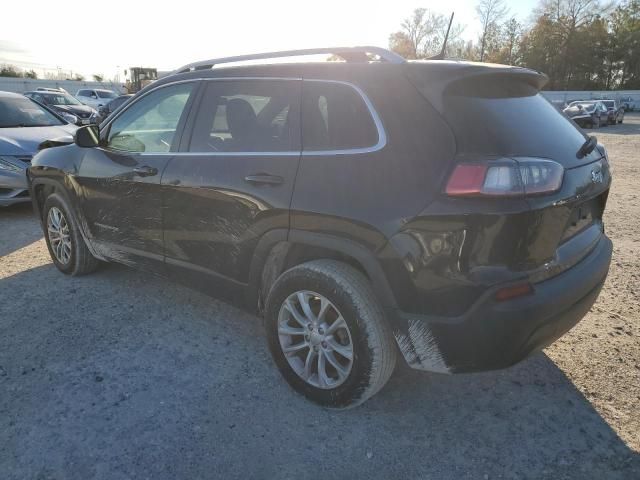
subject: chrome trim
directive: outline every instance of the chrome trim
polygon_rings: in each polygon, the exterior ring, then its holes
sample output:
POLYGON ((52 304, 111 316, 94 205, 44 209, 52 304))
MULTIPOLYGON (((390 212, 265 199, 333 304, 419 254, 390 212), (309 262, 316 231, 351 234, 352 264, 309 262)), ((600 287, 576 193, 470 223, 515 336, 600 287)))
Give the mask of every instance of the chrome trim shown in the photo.
POLYGON ((269 151, 261 152, 143 152, 129 152, 117 150, 119 152, 142 156, 293 156, 297 155, 310 156, 352 155, 376 152, 385 147, 387 142, 387 136, 381 120, 375 108, 366 94, 361 88, 350 82, 339 80, 290 77, 226 77, 204 78, 200 77, 186 80, 181 80, 160 85, 146 92, 138 98, 127 104, 123 110, 103 127, 108 129, 114 121, 133 105, 149 94, 165 87, 183 83, 206 81, 220 81, 263 80, 315 82, 341 84, 353 88, 360 96, 365 103, 374 122, 378 135, 377 143, 369 147, 335 150, 322 150, 314 151, 310 150, 273 152, 269 151))
POLYGON ((281 58, 321 54, 334 54, 338 56, 359 53, 365 54, 370 53, 377 55, 386 62, 397 64, 405 63, 406 61, 403 57, 389 50, 383 48, 372 46, 357 46, 355 47, 329 47, 281 51, 269 52, 236 56, 217 58, 195 62, 183 66, 172 72, 172 74, 185 73, 194 70, 198 70, 209 69, 218 64, 232 63, 255 60, 281 58))

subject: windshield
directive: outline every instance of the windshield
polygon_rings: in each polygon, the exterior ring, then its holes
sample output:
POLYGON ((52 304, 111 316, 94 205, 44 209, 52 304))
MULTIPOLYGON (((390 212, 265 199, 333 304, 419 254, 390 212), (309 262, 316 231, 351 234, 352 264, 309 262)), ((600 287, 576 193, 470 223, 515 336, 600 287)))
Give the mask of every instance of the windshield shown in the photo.
POLYGON ((588 111, 592 111, 595 107, 595 104, 591 103, 581 102, 574 102, 569 105, 569 108, 578 108, 582 107, 584 109, 588 111))
POLYGON ((97 92, 99 98, 108 98, 112 99, 117 97, 117 96, 114 92, 110 91, 100 90, 95 91, 97 92))
POLYGON ((4 98, 0 97, 0 128, 29 127, 63 125, 63 121, 33 101, 25 97, 13 98, 4 98))
POLYGON ((81 103, 70 95, 66 94, 41 94, 45 100, 47 104, 54 105, 82 105, 81 103))

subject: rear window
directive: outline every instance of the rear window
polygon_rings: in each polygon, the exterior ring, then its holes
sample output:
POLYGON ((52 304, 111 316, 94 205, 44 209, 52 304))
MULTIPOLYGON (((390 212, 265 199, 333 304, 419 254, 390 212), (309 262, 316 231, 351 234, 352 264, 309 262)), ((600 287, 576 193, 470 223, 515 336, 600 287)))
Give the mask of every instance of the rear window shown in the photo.
POLYGON ((305 81, 303 88, 303 150, 308 151, 321 151, 357 149, 371 147, 378 143, 378 132, 370 111, 362 96, 352 87, 344 84, 318 81, 305 81))
POLYGON ((114 92, 110 91, 103 91, 99 90, 98 89, 97 94, 99 98, 108 99, 112 99, 117 97, 117 96, 114 92))
POLYGON ((577 151, 585 140, 585 136, 574 123, 561 113, 532 86, 506 78, 504 79, 493 78, 485 81, 459 82, 446 89, 444 99, 445 115, 454 133, 459 153, 487 154, 492 155, 534 156, 559 160, 568 159, 575 161, 577 151))

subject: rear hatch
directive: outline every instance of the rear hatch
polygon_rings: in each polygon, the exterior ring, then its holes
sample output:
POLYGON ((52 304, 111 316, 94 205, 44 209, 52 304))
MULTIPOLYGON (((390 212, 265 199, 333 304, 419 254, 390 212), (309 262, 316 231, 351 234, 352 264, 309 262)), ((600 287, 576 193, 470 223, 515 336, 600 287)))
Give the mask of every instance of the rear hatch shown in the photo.
POLYGON ((417 88, 441 113, 455 135, 457 152, 449 173, 461 162, 481 163, 502 159, 518 162, 522 159, 552 160, 564 168, 561 185, 555 191, 511 196, 448 198, 443 201, 453 202, 470 218, 472 225, 495 225, 490 221, 473 221, 471 217, 485 215, 512 227, 498 229, 496 234, 488 235, 484 232, 470 232, 478 241, 493 242, 501 247, 497 250, 490 245, 474 245, 472 250, 488 252, 484 257, 468 255, 468 266, 505 265, 510 269, 530 272, 535 279, 542 280, 575 264, 594 248, 603 232, 602 219, 610 183, 610 172, 604 148, 599 146, 585 155, 577 154, 589 137, 539 93, 546 80, 546 76, 526 69, 476 64, 436 65, 414 64, 408 66, 409 77, 417 88), (517 202, 527 207, 525 211, 512 211, 517 202))

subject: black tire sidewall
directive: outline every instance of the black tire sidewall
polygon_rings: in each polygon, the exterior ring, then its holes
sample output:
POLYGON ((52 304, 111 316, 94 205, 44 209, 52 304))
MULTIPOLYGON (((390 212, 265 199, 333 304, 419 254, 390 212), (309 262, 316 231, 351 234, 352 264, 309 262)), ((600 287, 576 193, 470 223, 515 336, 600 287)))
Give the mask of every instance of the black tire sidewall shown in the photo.
POLYGON ((45 201, 43 209, 43 226, 45 233, 45 240, 52 260, 54 264, 61 272, 69 275, 73 274, 76 267, 79 241, 81 241, 75 220, 71 214, 64 199, 59 194, 51 194, 45 201), (62 212, 70 230, 71 250, 71 256, 69 261, 66 265, 58 261, 50 243, 48 232, 48 218, 49 212, 52 207, 56 207, 62 212))
POLYGON ((330 408, 341 408, 349 406, 360 398, 369 385, 373 356, 368 341, 368 334, 365 321, 361 318, 353 298, 328 276, 313 270, 296 269, 285 273, 270 293, 265 314, 265 324, 267 340, 273 359, 288 383, 296 390, 317 403, 330 408), (340 311, 350 330, 354 353, 352 368, 346 381, 334 389, 328 390, 312 386, 299 377, 289 364, 280 346, 277 328, 279 311, 284 300, 293 293, 302 290, 309 290, 325 296, 340 311))

